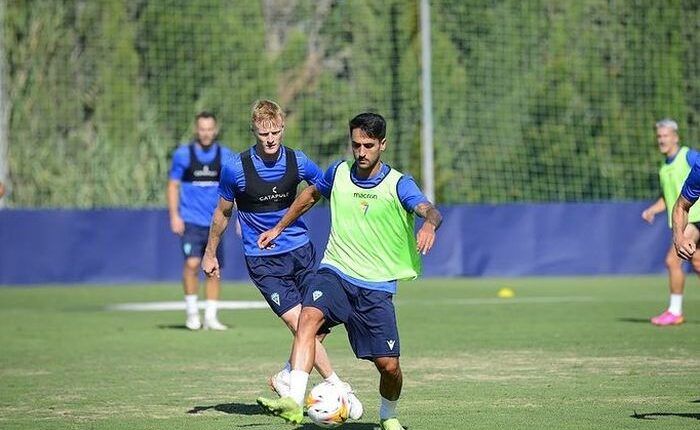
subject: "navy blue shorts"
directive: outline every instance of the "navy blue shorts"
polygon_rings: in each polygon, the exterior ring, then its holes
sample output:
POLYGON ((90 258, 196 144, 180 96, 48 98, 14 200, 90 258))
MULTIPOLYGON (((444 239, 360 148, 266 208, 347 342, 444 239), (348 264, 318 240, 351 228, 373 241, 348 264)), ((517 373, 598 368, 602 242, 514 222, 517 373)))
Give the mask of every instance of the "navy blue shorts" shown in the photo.
POLYGON ((250 277, 276 315, 280 317, 289 310, 302 302, 303 292, 303 286, 314 273, 316 254, 313 246, 310 242, 302 246, 286 253, 268 256, 245 256, 246 263, 250 277))
MULTIPOLYGON (((208 242, 209 231, 209 227, 205 227, 187 223, 185 225, 185 230, 181 238, 181 248, 185 259, 193 257, 200 258, 203 256, 208 242)), ((216 253, 220 268, 224 268, 223 239, 219 245, 216 253)))
POLYGON ((367 289, 359 287, 343 279, 330 269, 323 268, 318 271, 307 286, 303 302, 303 307, 313 307, 322 311, 328 326, 344 324, 347 331, 350 344, 357 358, 370 360, 379 357, 400 357, 400 344, 392 294, 387 292, 367 289))

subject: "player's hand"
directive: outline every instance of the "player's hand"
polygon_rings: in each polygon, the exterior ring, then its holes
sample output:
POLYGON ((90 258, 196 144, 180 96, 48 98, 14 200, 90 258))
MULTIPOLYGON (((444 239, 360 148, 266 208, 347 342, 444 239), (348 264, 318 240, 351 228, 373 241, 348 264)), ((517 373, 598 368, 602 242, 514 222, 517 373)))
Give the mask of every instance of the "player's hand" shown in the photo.
POLYGON ((218 280, 220 277, 220 273, 218 260, 215 256, 211 256, 205 253, 204 257, 203 255, 201 266, 203 271, 207 277, 216 277, 218 280))
POLYGON ((178 215, 174 216, 173 215, 170 219, 171 231, 175 234, 179 236, 183 236, 185 228, 185 224, 182 218, 178 215))
POLYGON ((653 221, 655 217, 655 213, 650 210, 651 209, 647 209, 643 211, 641 216, 646 222, 650 224, 654 222, 653 221))
POLYGON ((435 241, 435 237, 436 235, 434 226, 428 222, 424 222, 423 226, 421 227, 416 236, 417 242, 417 251, 423 255, 426 255, 431 249, 435 241))
POLYGON ((687 260, 691 260, 692 257, 696 250, 696 243, 692 240, 684 236, 679 238, 674 237, 673 243, 677 254, 681 258, 687 260))
POLYGON ((282 233, 275 227, 262 233, 259 237, 257 242, 259 249, 272 249, 275 245, 274 240, 282 233))

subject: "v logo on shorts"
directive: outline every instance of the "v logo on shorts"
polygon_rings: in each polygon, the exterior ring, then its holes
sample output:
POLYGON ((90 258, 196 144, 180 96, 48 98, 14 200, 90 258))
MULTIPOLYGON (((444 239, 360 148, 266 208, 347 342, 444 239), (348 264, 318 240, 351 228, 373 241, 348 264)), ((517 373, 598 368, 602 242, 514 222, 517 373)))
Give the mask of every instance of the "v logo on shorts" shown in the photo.
POLYGON ((395 340, 387 340, 387 344, 390 350, 393 350, 393 348, 395 344, 395 340))
POLYGON ((317 301, 323 294, 321 291, 315 290, 312 294, 313 301, 317 301))
POLYGON ((270 297, 273 302, 278 306, 280 306, 280 297, 278 293, 273 293, 270 297))

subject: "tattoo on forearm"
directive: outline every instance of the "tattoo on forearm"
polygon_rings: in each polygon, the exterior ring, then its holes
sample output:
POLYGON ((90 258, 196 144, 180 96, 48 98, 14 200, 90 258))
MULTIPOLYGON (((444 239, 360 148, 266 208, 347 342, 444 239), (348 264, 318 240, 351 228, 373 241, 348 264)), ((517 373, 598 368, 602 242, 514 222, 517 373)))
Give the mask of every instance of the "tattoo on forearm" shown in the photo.
POLYGON ((442 216, 438 210, 431 204, 427 203, 423 203, 416 206, 415 213, 426 220, 426 221, 435 226, 437 230, 441 224, 442 220, 442 216))

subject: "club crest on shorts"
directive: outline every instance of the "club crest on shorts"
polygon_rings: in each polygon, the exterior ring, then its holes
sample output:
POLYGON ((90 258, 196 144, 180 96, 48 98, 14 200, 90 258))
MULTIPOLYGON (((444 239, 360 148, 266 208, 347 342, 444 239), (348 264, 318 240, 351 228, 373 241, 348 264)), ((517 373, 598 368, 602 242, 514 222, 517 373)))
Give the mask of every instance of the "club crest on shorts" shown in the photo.
POLYGON ((315 290, 312 294, 313 301, 317 301, 323 294, 321 291, 315 290))
POLYGON ((189 243, 185 243, 183 247, 184 254, 189 256, 192 250, 192 245, 189 243))
POLYGON ((390 350, 393 350, 393 348, 395 344, 395 340, 387 340, 387 344, 390 350))
POLYGON ((273 293, 270 297, 271 300, 278 306, 280 306, 280 297, 278 293, 273 293))

